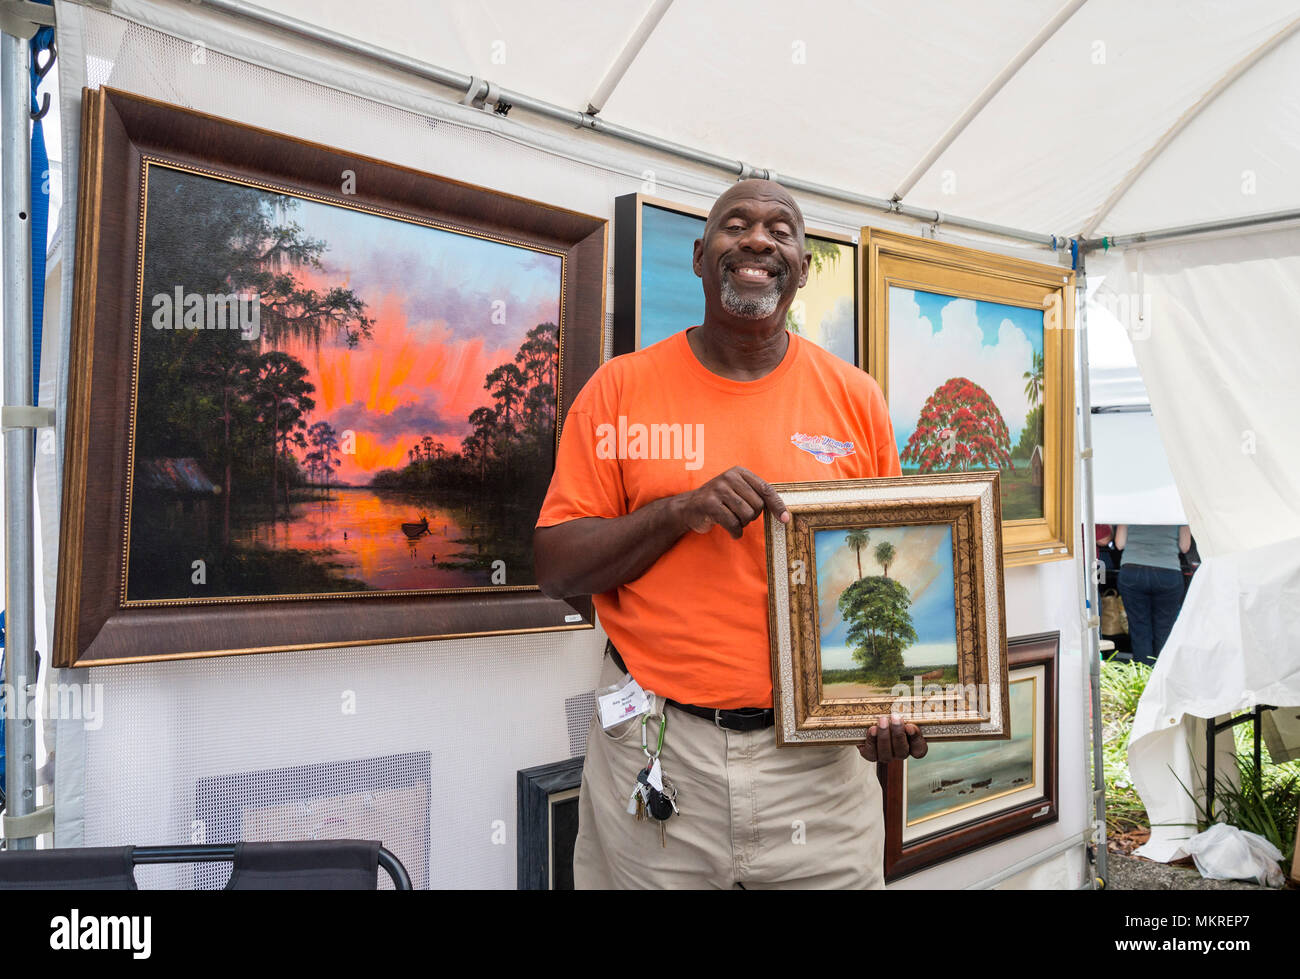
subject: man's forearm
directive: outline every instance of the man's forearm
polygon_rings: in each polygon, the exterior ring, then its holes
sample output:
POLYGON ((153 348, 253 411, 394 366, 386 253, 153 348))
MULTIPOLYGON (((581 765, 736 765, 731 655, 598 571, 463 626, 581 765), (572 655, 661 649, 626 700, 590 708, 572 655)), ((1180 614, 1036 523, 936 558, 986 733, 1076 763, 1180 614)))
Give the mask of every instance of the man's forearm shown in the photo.
POLYGON ((536 530, 534 540, 535 567, 539 588, 549 597, 556 598, 605 592, 639 577, 686 533, 688 528, 678 497, 665 497, 624 516, 612 518, 587 517, 536 530))

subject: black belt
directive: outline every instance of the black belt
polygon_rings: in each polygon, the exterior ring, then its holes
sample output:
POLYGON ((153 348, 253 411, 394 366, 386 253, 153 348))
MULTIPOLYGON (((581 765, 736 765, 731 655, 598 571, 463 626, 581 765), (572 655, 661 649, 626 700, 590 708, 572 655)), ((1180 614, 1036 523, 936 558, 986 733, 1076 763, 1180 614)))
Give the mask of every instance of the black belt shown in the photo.
MULTIPOLYGON (((774 725, 774 711, 770 708, 717 709, 683 704, 667 698, 665 702, 676 709, 714 723, 718 728, 741 732, 759 730, 774 725)), ((620 655, 612 642, 607 640, 606 651, 617 667, 625 673, 629 673, 620 655)))

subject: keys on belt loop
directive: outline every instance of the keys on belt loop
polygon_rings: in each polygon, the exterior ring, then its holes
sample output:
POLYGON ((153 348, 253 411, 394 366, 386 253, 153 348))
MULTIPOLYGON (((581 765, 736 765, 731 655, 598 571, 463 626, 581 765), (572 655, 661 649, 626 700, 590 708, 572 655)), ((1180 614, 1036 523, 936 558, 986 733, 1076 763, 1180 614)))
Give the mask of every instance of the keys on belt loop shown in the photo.
POLYGON ((658 758, 662 751, 667 724, 666 715, 663 711, 651 711, 642 716, 641 742, 643 751, 651 763, 658 758), (648 745, 648 722, 651 717, 656 717, 659 721, 659 729, 656 750, 652 754, 648 745))

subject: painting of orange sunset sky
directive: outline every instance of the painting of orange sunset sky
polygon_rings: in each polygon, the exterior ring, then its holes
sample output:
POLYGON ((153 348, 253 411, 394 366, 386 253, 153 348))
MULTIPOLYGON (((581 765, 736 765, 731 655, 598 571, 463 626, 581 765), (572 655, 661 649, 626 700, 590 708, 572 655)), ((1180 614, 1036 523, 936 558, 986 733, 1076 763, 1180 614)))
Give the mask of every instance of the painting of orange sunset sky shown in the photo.
POLYGON ((149 172, 127 586, 128 601, 418 590, 532 584, 531 532, 554 462, 562 262, 557 255, 154 165, 149 172))

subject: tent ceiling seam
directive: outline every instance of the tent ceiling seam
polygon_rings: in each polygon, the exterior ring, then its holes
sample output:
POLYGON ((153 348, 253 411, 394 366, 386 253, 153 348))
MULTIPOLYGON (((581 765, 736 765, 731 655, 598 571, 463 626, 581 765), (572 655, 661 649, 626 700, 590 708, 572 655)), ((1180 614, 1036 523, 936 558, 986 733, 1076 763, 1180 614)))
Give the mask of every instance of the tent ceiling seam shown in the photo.
POLYGON ((985 87, 950 126, 900 183, 892 196, 892 200, 901 201, 966 128, 1018 73, 1033 56, 1084 4, 1087 0, 1070 0, 1019 51, 985 87))
POLYGON ((1175 121, 1171 127, 1150 147, 1138 162, 1114 188, 1081 230, 1080 237, 1090 238, 1101 223, 1138 180, 1199 114, 1246 74, 1254 66, 1300 28, 1300 18, 1297 18, 1250 52, 1232 67, 1175 121))

